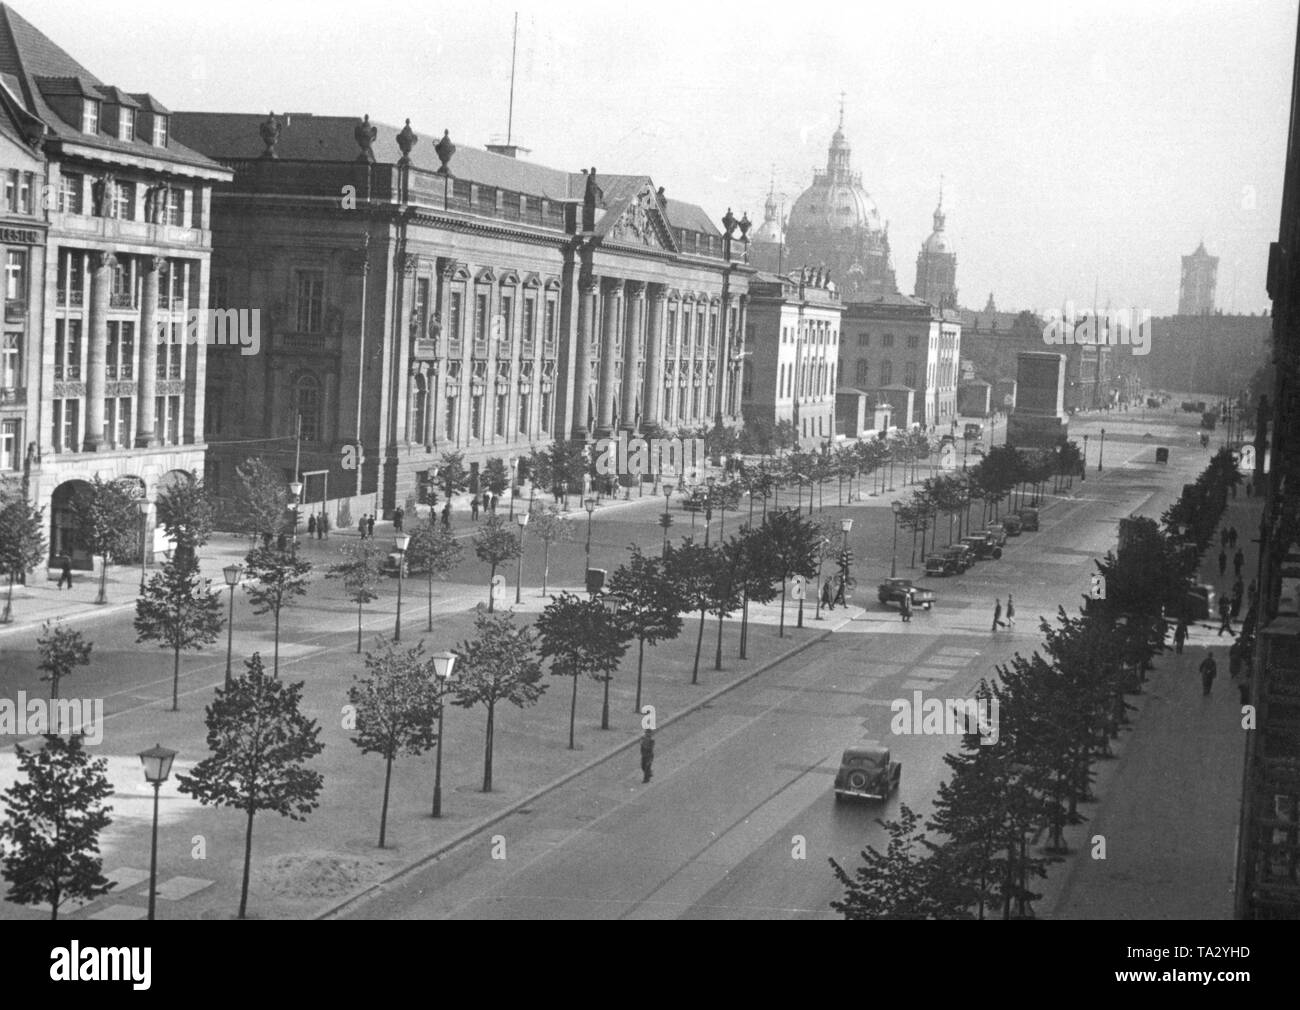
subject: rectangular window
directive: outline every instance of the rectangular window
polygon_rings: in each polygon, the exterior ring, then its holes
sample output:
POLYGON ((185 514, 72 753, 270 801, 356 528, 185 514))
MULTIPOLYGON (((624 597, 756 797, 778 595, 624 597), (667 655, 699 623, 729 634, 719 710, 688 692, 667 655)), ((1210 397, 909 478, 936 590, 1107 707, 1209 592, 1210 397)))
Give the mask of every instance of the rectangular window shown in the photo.
POLYGON ((889 348, 894 346, 894 334, 885 334, 882 343, 884 347, 889 348))
POLYGON ((26 281, 27 251, 11 249, 7 251, 5 270, 5 300, 26 303, 26 281))
POLYGON ((9 170, 4 177, 4 211, 14 214, 17 210, 17 192, 19 172, 15 170, 9 170))
POLYGON ((134 182, 122 181, 114 185, 111 199, 112 203, 111 216, 123 220, 135 220, 135 200, 136 188, 134 182))
POLYGON ((904 367, 904 384, 915 389, 916 383, 916 363, 913 361, 907 361, 904 367))
POLYGON ((65 172, 61 174, 58 203, 58 212, 72 214, 83 214, 82 196, 84 176, 78 173, 65 172))
POLYGON ((30 215, 33 211, 33 174, 29 172, 23 172, 20 178, 19 185, 19 212, 30 215))
POLYGON ((915 334, 910 334, 907 338, 907 345, 908 349, 917 349, 919 341, 919 337, 915 334))
POLYGON ((474 340, 476 344, 486 344, 489 332, 489 320, 488 316, 489 302, 489 294, 479 292, 476 296, 476 310, 474 324, 474 340))
POLYGON ((168 116, 155 115, 153 121, 154 129, 153 142, 154 146, 166 147, 168 142, 168 116))
POLYGON ((548 348, 553 348, 556 340, 557 330, 557 302, 551 298, 546 301, 545 316, 545 342, 548 348))
POLYGON ((21 461, 20 454, 19 420, 13 419, 0 422, 0 470, 7 470, 14 471, 19 470, 21 461))
POLYGON ((525 436, 529 434, 530 420, 531 395, 527 393, 521 393, 519 399, 518 426, 519 433, 525 436))
POLYGON ((892 363, 888 360, 881 362, 880 369, 880 385, 886 386, 892 383, 892 363))
POLYGON ((508 421, 508 394, 502 393, 496 394, 495 429, 496 434, 501 437, 505 437, 508 433, 507 429, 508 421))
POLYGON ((117 368, 119 333, 119 323, 115 321, 108 321, 106 379, 118 379, 117 368))
POLYGON ((427 332, 427 318, 430 284, 428 278, 418 278, 415 286, 414 301, 412 317, 416 338, 423 338, 427 332))
POLYGON ((320 270, 298 270, 297 275, 296 306, 296 327, 299 333, 310 334, 320 333, 323 329, 324 309, 324 272, 320 270))
POLYGON ((108 431, 108 441, 113 448, 122 449, 131 447, 131 433, 132 401, 130 397, 115 398, 106 399, 106 415, 108 431))
POLYGON ((456 291, 451 293, 448 326, 448 333, 453 349, 458 349, 462 336, 462 294, 456 291))
POLYGON ((177 227, 185 227, 186 210, 189 194, 186 189, 179 187, 172 187, 168 189, 167 223, 177 227))
POLYGON ((134 379, 135 331, 135 322, 121 322, 120 326, 118 368, 118 379, 125 381, 130 381, 134 379))
POLYGON ((180 396, 167 396, 167 412, 166 417, 168 437, 168 444, 175 445, 179 444, 180 396))
POLYGON ((79 411, 80 401, 76 399, 55 400, 55 452, 74 452, 78 451, 80 429, 79 424, 79 411))
POLYGON ((856 363, 855 378, 855 383, 859 386, 864 386, 868 384, 869 380, 869 361, 865 360, 860 360, 856 363))
POLYGON ((470 437, 480 441, 483 436, 482 424, 483 420, 483 394, 475 393, 471 398, 470 437))
POLYGON ((90 134, 97 134, 99 130, 99 103, 96 99, 83 99, 82 132, 90 134))
POLYGON ((128 107, 119 107, 119 140, 129 142, 135 140, 136 110, 128 107))
POLYGON ((178 379, 182 377, 183 357, 183 327, 181 323, 173 323, 171 333, 171 345, 168 366, 167 378, 178 379))
POLYGON ((524 302, 521 340, 526 347, 531 347, 534 341, 535 312, 536 302, 534 298, 526 297, 524 302))
POLYGON ((513 321, 513 296, 502 294, 500 301, 500 321, 499 331, 496 335, 507 350, 512 339, 513 321))
POLYGON ((22 387, 24 383, 22 373, 22 332, 9 332, 4 334, 0 347, 0 388, 12 389, 22 387))

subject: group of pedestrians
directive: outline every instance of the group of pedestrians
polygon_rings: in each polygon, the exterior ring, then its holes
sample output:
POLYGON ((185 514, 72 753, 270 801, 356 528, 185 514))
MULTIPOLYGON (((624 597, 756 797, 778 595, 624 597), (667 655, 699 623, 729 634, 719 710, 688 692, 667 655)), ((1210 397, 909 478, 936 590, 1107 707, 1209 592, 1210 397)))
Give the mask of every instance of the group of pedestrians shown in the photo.
POLYGON ((828 610, 833 610, 836 604, 847 606, 846 597, 846 587, 843 575, 837 577, 827 578, 823 586, 821 594, 821 603, 828 610), (838 582, 838 588, 835 587, 838 582))
POLYGON ((331 527, 326 513, 322 512, 318 514, 314 513, 309 516, 307 526, 308 538, 314 536, 318 540, 327 539, 331 527))
MULTIPOLYGON (((471 496, 471 511, 473 520, 478 521, 480 510, 486 515, 495 515, 500 497, 485 490, 481 496, 477 494, 471 496)), ((444 514, 449 512, 449 503, 444 508, 444 514)))
POLYGON ((1000 598, 996 598, 991 631, 995 633, 999 627, 1015 627, 1015 609, 1013 596, 1009 594, 1007 600, 1005 621, 1003 617, 1003 608, 1000 598))
POLYGON ((376 520, 374 514, 363 514, 358 524, 358 529, 361 539, 369 538, 373 539, 376 520))

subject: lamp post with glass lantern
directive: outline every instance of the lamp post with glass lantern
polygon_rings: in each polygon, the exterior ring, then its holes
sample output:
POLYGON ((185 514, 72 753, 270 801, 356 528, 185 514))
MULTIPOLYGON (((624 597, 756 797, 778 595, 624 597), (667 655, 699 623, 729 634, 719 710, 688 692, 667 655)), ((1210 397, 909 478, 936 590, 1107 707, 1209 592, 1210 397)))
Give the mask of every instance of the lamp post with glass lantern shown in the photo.
POLYGON ((529 513, 522 512, 514 518, 519 528, 519 552, 517 566, 516 604, 521 604, 521 586, 523 551, 526 528, 530 518, 529 513))
POLYGON ((397 535, 394 539, 394 546, 399 555, 398 568, 398 588, 394 642, 400 642, 401 628, 401 609, 405 562, 405 556, 411 537, 405 533, 397 535))
POLYGON ((1104 446, 1105 435, 1106 433, 1103 427, 1100 432, 1099 457, 1097 471, 1102 472, 1103 468, 1104 446))
POLYGON ((893 546, 893 551, 891 559, 891 579, 896 577, 896 561, 898 522, 903 505, 900 501, 895 500, 892 504, 892 508, 894 521, 893 546))
POLYGON ((446 651, 431 656, 435 678, 440 682, 438 712, 438 735, 435 770, 435 784, 432 807, 432 816, 440 819, 442 794, 441 781, 442 756, 444 745, 444 715, 445 703, 444 696, 452 680, 455 663, 457 657, 455 653, 446 651))
POLYGON ((297 545, 298 545, 297 530, 299 519, 299 505, 303 488, 303 484, 299 481, 295 480, 289 484, 289 490, 294 499, 291 505, 294 517, 293 522, 292 547, 294 557, 296 557, 297 545))
POLYGON ((242 574, 242 566, 235 564, 223 567, 223 573, 226 583, 230 589, 230 605, 228 621, 228 646, 225 676, 225 686, 228 690, 232 681, 233 616, 234 590, 239 581, 242 574))
POLYGON ((140 540, 141 554, 141 573, 140 592, 144 592, 146 579, 146 564, 147 552, 146 548, 147 528, 147 519, 150 507, 152 503, 146 498, 137 499, 136 504, 141 520, 141 536, 140 540))
POLYGON ((852 556, 848 544, 848 535, 853 525, 853 520, 849 518, 841 519, 842 545, 842 551, 841 555, 843 587, 846 595, 844 603, 847 607, 848 582, 850 577, 850 567, 852 556))
POLYGON ((154 792, 150 870, 149 898, 147 920, 155 919, 157 861, 157 844, 159 797, 161 786, 169 777, 176 751, 155 745, 155 747, 140 753, 146 781, 153 786, 154 792))
POLYGON ((588 515, 587 533, 586 540, 586 570, 591 570, 590 560, 592 525, 592 519, 595 509, 595 500, 589 497, 584 500, 584 508, 588 515))

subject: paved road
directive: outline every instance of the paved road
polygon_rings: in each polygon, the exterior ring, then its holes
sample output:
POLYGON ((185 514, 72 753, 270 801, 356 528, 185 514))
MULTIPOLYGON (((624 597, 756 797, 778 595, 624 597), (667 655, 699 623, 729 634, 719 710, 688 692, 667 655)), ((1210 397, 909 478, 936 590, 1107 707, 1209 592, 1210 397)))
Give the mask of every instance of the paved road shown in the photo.
MULTIPOLYGON (((1114 546, 1117 519, 1135 512, 1156 517, 1205 462, 1200 453, 1176 452, 1169 467, 1154 466, 1154 444, 1108 421, 1107 471, 1075 486, 1078 498, 1045 511, 1042 531, 1012 540, 1002 562, 983 562, 964 577, 931 581, 942 597, 936 609, 905 626, 892 614, 872 607, 862 619, 848 622, 797 655, 659 733, 654 782, 643 786, 634 753, 606 762, 434 863, 408 873, 347 914, 367 918, 782 918, 831 916, 828 903, 840 893, 825 859, 851 863, 864 844, 882 845, 884 833, 875 818, 894 814, 901 799, 925 814, 946 768, 942 755, 958 743, 952 736, 889 736, 890 703, 922 689, 927 697, 966 698, 979 679, 1018 650, 1029 651, 1038 643, 1037 615, 1053 616, 1059 602, 1074 608, 1098 557, 1114 546), (885 805, 834 804, 830 783, 842 747, 866 736, 886 739, 904 766, 900 792, 885 805), (1018 628, 991 635, 992 600, 1010 589, 1017 597, 1018 628)), ((889 512, 877 509, 861 534, 879 544, 889 512)))

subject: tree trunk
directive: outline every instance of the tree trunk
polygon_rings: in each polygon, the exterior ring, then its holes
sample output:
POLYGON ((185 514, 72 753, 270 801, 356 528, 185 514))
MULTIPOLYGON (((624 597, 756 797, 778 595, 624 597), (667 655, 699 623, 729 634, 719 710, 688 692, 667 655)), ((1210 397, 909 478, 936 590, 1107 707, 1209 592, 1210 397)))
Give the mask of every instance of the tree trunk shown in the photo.
MULTIPOLYGON (((482 791, 486 793, 492 791, 492 760, 494 737, 494 716, 495 700, 490 700, 487 707, 487 722, 485 736, 484 774, 482 791)), ((438 745, 442 746, 441 738, 438 745)))
POLYGON ((746 584, 743 594, 742 601, 742 614, 739 644, 739 658, 743 660, 747 658, 748 605, 748 584, 746 584))
MULTIPOLYGON (((386 819, 388 810, 390 791, 392 757, 387 757, 386 762, 386 769, 381 811, 381 821, 378 845, 381 849, 385 847, 386 827, 386 819)), ((441 740, 438 745, 441 746, 441 740)))
POLYGON ((491 566, 489 588, 488 613, 494 612, 494 598, 495 578, 497 565, 494 561, 491 566))
POLYGON ((433 569, 431 563, 427 583, 427 632, 433 632, 432 609, 432 605, 433 569))
POLYGON ((781 600, 779 627, 779 637, 783 637, 784 629, 784 617, 786 597, 786 581, 783 577, 781 600))
POLYGON ((97 604, 104 604, 107 602, 106 595, 106 580, 108 559, 106 554, 101 556, 102 562, 98 597, 96 601, 97 604))
POLYGON ((173 702, 172 711, 178 711, 178 687, 179 671, 180 647, 175 647, 174 652, 173 696, 173 702))
POLYGON ((278 661, 279 641, 280 607, 275 607, 274 632, 274 637, 273 678, 278 680, 278 661))
POLYGON ((639 638, 636 696, 635 697, 635 711, 640 715, 641 709, 642 687, 643 662, 645 639, 639 638))
POLYGON ((706 615, 706 608, 702 607, 700 613, 700 621, 694 660, 692 679, 692 685, 698 684, 698 673, 706 615))
POLYGON ((15 574, 11 572, 9 579, 8 593, 4 616, 0 619, 0 623, 9 623, 11 619, 13 589, 15 580, 15 574))
POLYGON ((247 815, 244 860, 241 888, 241 894, 238 918, 242 920, 246 918, 248 894, 249 889, 251 865, 251 854, 255 809, 250 801, 247 815))
POLYGON ((573 684, 571 700, 570 725, 569 742, 568 749, 572 750, 575 749, 575 742, 574 737, 575 731, 576 709, 576 699, 578 676, 576 670, 573 676, 573 684))
POLYGON ((716 649, 715 662, 715 671, 722 671, 722 644, 723 626, 725 618, 724 614, 720 612, 718 618, 718 625, 716 649))
POLYGON ((544 598, 547 594, 547 584, 549 568, 549 539, 544 541, 544 565, 543 578, 542 595, 544 598))
POLYGON ((603 679, 604 683, 601 730, 609 730, 609 699, 610 683, 612 679, 612 672, 607 671, 603 679))
POLYGON ((360 654, 362 650, 362 604, 359 596, 358 598, 358 614, 357 637, 357 654, 360 654))

